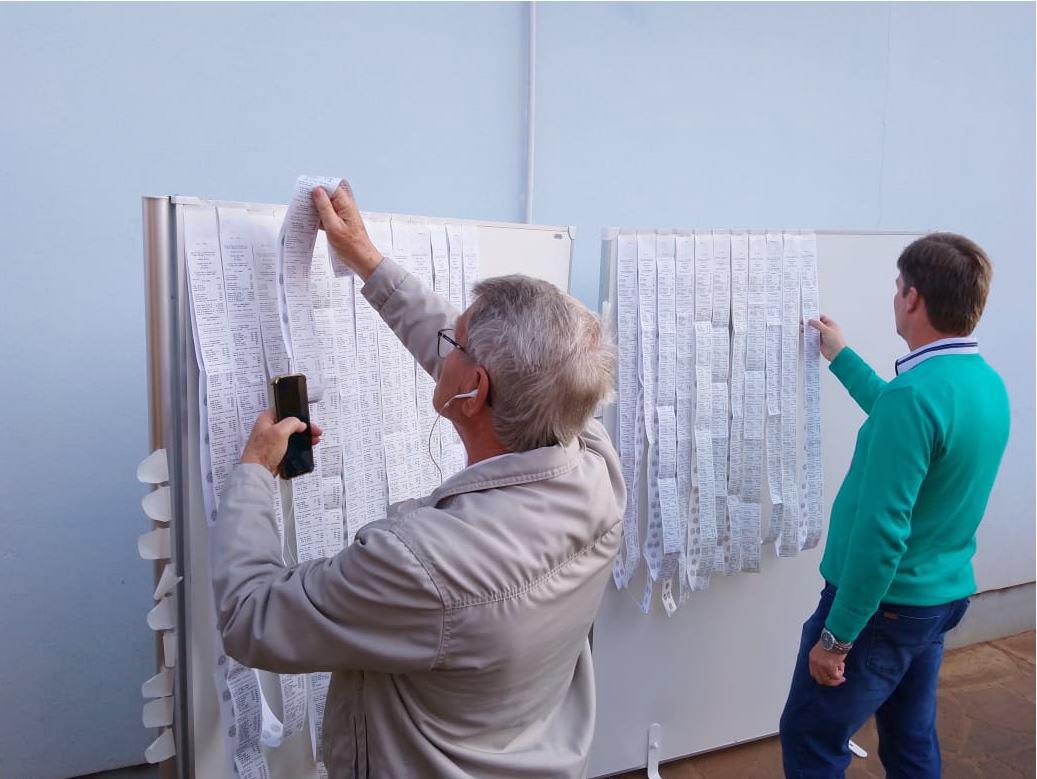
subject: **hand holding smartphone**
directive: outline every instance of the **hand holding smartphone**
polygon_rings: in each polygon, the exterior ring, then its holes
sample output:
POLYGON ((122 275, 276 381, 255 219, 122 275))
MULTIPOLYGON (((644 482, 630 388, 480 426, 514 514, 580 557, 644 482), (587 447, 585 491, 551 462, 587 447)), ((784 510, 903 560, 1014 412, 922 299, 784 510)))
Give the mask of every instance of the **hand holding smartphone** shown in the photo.
POLYGON ((279 466, 278 473, 283 479, 291 479, 312 472, 314 468, 313 450, 311 440, 309 409, 306 379, 304 374, 290 374, 276 377, 272 379, 275 413, 278 421, 295 416, 307 425, 307 430, 290 436, 286 453, 279 466))

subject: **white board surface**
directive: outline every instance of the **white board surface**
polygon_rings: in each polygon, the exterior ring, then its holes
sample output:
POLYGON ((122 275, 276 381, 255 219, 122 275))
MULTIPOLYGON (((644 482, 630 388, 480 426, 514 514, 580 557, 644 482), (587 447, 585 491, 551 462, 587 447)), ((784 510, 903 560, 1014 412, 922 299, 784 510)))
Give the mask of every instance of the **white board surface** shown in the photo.
MULTIPOLYGON (((180 352, 187 374, 186 474, 189 480, 188 523, 186 535, 188 612, 189 652, 184 662, 189 663, 190 713, 192 752, 188 774, 203 779, 232 779, 233 775, 225 748, 213 677, 214 662, 209 571, 208 538, 200 482, 199 443, 198 375, 188 309, 181 305, 180 352)), ((518 273, 543 278, 568 291, 574 230, 566 226, 544 226, 405 216, 406 220, 435 223, 476 224, 480 246, 480 274, 481 278, 518 273)), ((277 749, 265 751, 273 779, 317 779, 316 770, 304 768, 312 765, 308 732, 303 731, 289 738, 277 749)), ((177 263, 184 268, 183 209, 210 208, 218 205, 266 213, 280 206, 179 197, 172 199, 177 209, 176 229, 177 263)), ((279 689, 272 675, 263 674, 263 689, 275 711, 280 707, 279 689)), ((186 301, 186 286, 182 276, 180 293, 186 301)))
MULTIPOLYGON (((769 544, 762 553, 761 573, 713 578, 710 589, 697 593, 669 619, 656 602, 650 615, 642 615, 635 600, 642 593, 638 577, 622 592, 609 587, 594 627, 594 654, 597 688, 597 724, 589 775, 601 776, 645 766, 648 726, 661 724, 661 760, 668 760, 776 734, 799 643, 802 624, 815 608, 822 582, 818 569, 824 542, 818 548, 788 559, 777 559, 769 544)), ((900 250, 921 234, 817 233, 821 310, 840 323, 849 342, 883 377, 892 378, 894 360, 908 351, 893 325, 892 302, 900 250)), ((821 379, 825 530, 833 499, 849 466, 857 431, 865 416, 824 366, 821 379)), ((608 266, 607 300, 615 299, 615 262, 608 266)), ((615 333, 615 315, 606 305, 603 309, 615 333)))

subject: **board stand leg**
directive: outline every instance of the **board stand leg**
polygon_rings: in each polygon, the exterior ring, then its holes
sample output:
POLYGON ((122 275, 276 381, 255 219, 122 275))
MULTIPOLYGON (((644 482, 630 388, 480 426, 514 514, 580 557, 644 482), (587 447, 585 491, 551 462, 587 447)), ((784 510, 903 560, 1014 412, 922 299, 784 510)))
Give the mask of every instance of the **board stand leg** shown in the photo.
POLYGON ((647 742, 647 775, 648 779, 661 779, 659 768, 661 749, 661 734, 662 730, 661 725, 657 723, 653 723, 648 729, 647 742))

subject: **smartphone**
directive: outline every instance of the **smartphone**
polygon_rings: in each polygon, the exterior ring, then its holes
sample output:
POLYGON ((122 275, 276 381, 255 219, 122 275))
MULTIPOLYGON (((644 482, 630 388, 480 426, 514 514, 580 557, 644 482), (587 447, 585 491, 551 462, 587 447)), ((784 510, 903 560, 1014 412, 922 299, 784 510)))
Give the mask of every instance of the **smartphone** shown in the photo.
POLYGON ((278 421, 294 416, 307 424, 307 430, 290 436, 286 453, 279 466, 279 475, 286 480, 312 472, 314 468, 313 452, 309 427, 310 421, 306 377, 302 374, 290 374, 276 377, 272 379, 275 413, 278 421))

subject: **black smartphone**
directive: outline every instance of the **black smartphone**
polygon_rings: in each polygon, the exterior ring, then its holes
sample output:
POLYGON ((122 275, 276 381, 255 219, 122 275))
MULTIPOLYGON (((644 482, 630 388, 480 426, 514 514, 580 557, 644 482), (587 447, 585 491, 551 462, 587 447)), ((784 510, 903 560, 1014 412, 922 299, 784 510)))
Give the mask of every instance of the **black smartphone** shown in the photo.
POLYGON ((278 421, 294 416, 307 424, 307 430, 290 436, 286 453, 279 466, 279 475, 286 480, 309 473, 314 470, 313 451, 309 426, 310 421, 306 377, 302 374, 291 374, 276 377, 272 379, 275 413, 278 421))

